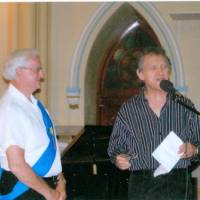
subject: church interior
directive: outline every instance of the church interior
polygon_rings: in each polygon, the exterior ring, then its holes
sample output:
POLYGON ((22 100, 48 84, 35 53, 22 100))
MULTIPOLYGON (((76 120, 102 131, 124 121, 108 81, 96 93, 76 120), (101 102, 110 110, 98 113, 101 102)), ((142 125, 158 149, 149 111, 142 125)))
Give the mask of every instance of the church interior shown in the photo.
MULTIPOLYGON (((119 170, 111 163, 107 154, 108 141, 117 112, 124 101, 137 94, 141 86, 136 74, 137 60, 143 47, 156 46, 164 47, 172 64, 172 72, 171 79, 176 89, 182 94, 187 96, 194 102, 196 109, 200 111, 200 99, 199 82, 200 68, 199 63, 200 41, 200 1, 157 1, 153 2, 147 1, 141 1, 75 2, 69 2, 32 2, 0 3, 0 45, 0 68, 2 72, 6 58, 13 50, 20 48, 36 48, 40 52, 45 78, 40 92, 36 94, 48 109, 56 126, 62 157, 63 170, 68 181, 68 194, 70 200, 87 199, 104 199, 123 200, 127 199, 127 186, 128 172, 119 170)), ((196 199, 200 199, 200 168, 196 162, 192 174, 194 181, 196 199)), ((1 78, 0 83, 0 96, 4 92, 8 84, 1 78)))

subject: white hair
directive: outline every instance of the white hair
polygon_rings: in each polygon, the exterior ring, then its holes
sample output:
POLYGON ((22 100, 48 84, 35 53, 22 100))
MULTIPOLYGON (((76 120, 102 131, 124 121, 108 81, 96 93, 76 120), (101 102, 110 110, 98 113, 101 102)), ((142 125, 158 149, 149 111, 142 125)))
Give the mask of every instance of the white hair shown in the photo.
POLYGON ((27 67, 26 66, 32 57, 35 57, 39 56, 39 52, 35 49, 30 49, 26 48, 24 49, 20 49, 13 51, 9 57, 8 58, 5 64, 3 73, 3 77, 7 80, 11 80, 15 79, 16 75, 16 70, 19 68, 27 67))

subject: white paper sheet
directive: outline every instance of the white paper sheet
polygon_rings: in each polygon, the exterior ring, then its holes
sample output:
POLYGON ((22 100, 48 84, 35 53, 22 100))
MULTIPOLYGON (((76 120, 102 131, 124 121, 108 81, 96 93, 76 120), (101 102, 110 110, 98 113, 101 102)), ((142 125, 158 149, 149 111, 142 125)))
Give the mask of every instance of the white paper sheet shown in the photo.
POLYGON ((154 171, 154 175, 156 178, 156 176, 170 172, 171 170, 179 160, 181 156, 181 154, 178 154, 178 150, 181 144, 183 144, 183 142, 172 130, 168 135, 163 141, 154 151, 152 154, 152 155, 160 164, 160 166, 154 171))

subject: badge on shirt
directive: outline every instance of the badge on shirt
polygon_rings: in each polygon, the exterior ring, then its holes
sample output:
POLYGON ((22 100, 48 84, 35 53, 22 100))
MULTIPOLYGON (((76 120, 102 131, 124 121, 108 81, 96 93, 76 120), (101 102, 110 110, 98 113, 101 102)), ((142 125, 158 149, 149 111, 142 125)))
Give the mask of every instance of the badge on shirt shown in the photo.
POLYGON ((50 131, 51 135, 54 135, 54 131, 53 127, 50 127, 50 131))

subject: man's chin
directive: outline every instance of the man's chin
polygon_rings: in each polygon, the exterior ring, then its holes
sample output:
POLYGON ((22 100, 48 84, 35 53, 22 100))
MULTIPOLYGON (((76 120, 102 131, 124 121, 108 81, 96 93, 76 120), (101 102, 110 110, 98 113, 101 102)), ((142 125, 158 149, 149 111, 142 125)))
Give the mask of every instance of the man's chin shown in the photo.
POLYGON ((41 88, 39 86, 33 93, 35 94, 41 92, 41 88))

